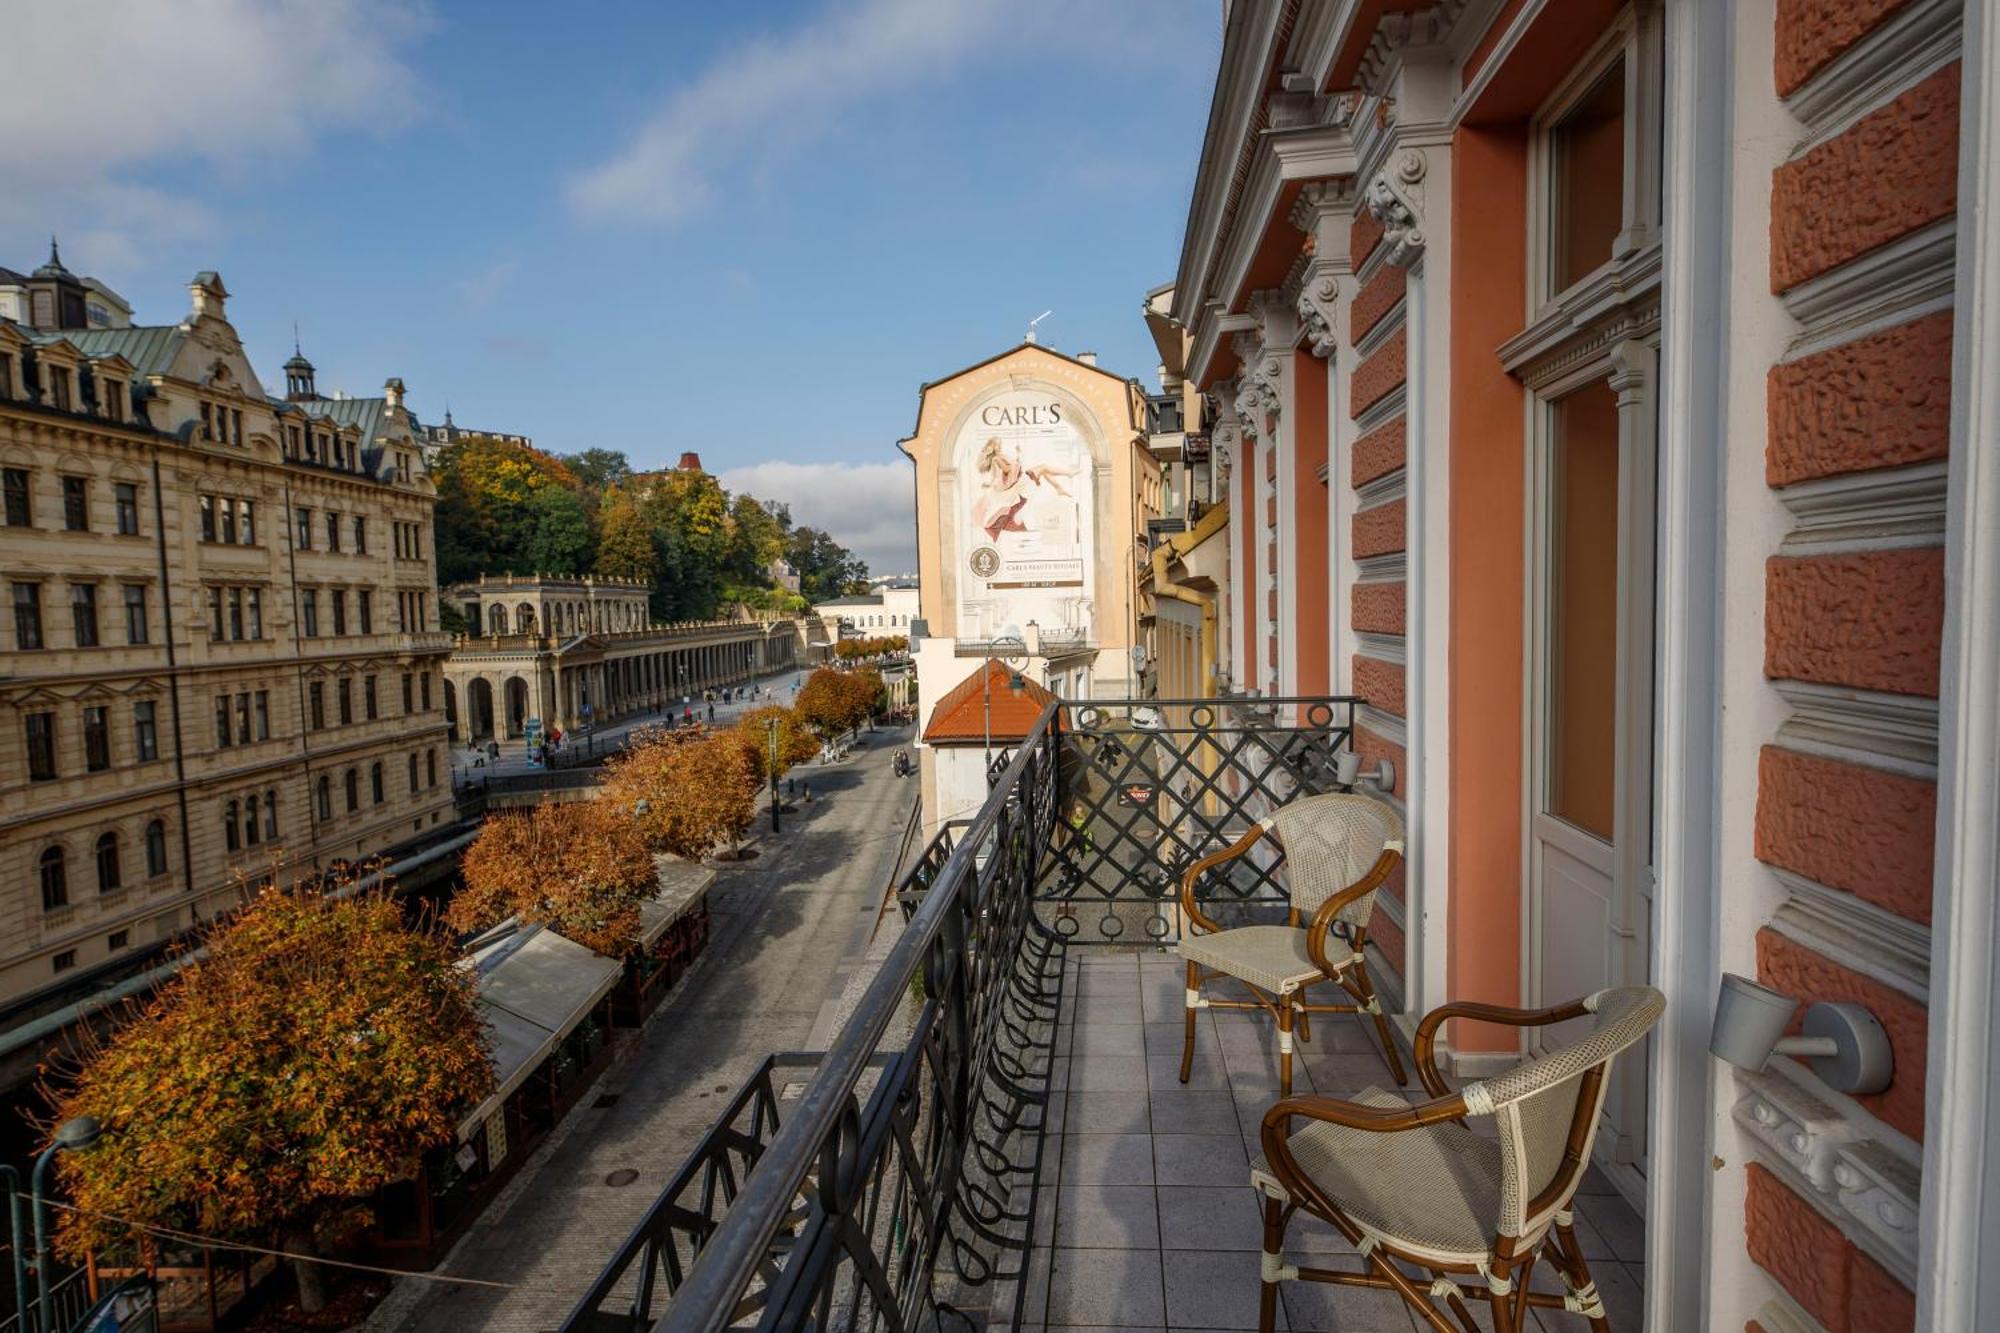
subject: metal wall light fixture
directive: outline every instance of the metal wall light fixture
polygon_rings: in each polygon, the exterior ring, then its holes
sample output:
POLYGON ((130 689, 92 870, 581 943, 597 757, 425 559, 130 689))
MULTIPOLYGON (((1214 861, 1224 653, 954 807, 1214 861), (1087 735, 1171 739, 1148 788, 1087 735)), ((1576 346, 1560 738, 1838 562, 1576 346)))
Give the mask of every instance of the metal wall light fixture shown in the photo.
POLYGON ((1335 780, 1342 786, 1353 788, 1357 783, 1366 783, 1383 793, 1392 791, 1395 784, 1395 770, 1392 761, 1385 757, 1378 759, 1374 768, 1364 773, 1360 769, 1361 757, 1351 749, 1335 754, 1335 780))
POLYGON ((1783 1036, 1801 1001, 1737 975, 1723 974, 1710 1044, 1710 1054, 1750 1073, 1761 1071, 1774 1053, 1804 1058, 1822 1084, 1849 1095, 1877 1094, 1888 1087, 1893 1078, 1893 1056, 1885 1029, 1866 1007, 1848 1002, 1815 1002, 1805 1010, 1802 1036, 1783 1036))

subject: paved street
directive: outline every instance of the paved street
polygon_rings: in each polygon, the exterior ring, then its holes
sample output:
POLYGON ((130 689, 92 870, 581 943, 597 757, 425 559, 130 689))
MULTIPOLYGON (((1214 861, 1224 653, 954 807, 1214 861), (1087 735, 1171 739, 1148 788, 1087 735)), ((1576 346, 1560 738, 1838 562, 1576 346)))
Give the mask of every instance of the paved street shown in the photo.
POLYGON ((811 763, 794 771, 810 783, 816 802, 787 817, 784 832, 773 839, 764 815, 755 860, 723 868, 712 894, 714 932, 708 951, 635 1041, 439 1268, 441 1272, 513 1284, 511 1291, 404 1280, 366 1326, 384 1333, 435 1333, 480 1329, 537 1333, 554 1327, 708 1127, 729 1094, 770 1051, 809 1048, 824 1041, 856 961, 862 959, 917 783, 893 776, 890 756, 909 739, 906 729, 864 733, 849 759, 828 768, 811 763), (637 1170, 638 1178, 620 1189, 603 1183, 609 1172, 637 1170), (604 1092, 619 1095, 613 1107, 594 1109, 591 1101, 604 1092))
MULTIPOLYGON (((761 687, 763 695, 758 698, 739 697, 724 703, 717 689, 714 724, 727 725, 748 710, 776 703, 789 706, 795 697, 794 684, 802 685, 813 668, 804 666, 774 672, 748 682, 748 687, 761 687)), ((502 740, 499 760, 487 759, 475 768, 473 754, 464 746, 452 746, 451 760, 454 783, 494 776, 534 773, 544 771, 529 762, 525 741, 502 740)), ((662 725, 670 711, 678 716, 682 705, 677 704, 670 710, 641 714, 599 728, 588 737, 577 737, 578 742, 593 738, 599 747, 617 746, 634 730, 662 725)), ((698 720, 709 722, 708 705, 695 694, 691 703, 698 720)))

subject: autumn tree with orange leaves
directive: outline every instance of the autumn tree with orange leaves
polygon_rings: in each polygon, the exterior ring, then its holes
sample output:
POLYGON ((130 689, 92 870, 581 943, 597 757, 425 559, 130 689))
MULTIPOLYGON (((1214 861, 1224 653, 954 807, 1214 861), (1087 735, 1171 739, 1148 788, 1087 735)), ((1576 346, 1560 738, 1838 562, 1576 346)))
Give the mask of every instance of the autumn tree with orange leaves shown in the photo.
MULTIPOLYGON (((290 891, 268 890, 206 938, 207 956, 187 966, 107 1038, 85 1037, 75 1070, 54 1070, 52 1124, 92 1115, 107 1131, 92 1151, 57 1158, 72 1211, 63 1212, 57 1242, 71 1256, 137 1243, 151 1227, 282 1248, 294 1256, 302 1310, 317 1311, 325 1296, 317 1255, 366 1226, 368 1195, 415 1173, 425 1149, 451 1142, 458 1122, 492 1090, 493 1074, 470 971, 457 967, 452 939, 436 927, 409 928, 397 903, 377 890, 337 899, 303 883, 290 891)), ((355 888, 352 872, 334 890, 355 888)))
POLYGON ((799 693, 794 707, 810 728, 825 740, 862 726, 872 716, 883 689, 882 677, 872 669, 845 671, 822 667, 813 672, 799 693))
POLYGON ((545 803, 528 812, 491 816, 462 859, 463 888, 455 895, 445 917, 459 931, 479 931, 511 916, 525 923, 540 924, 603 955, 619 959, 637 946, 640 923, 639 905, 657 891, 657 871, 653 855, 629 814, 615 805, 598 800, 563 803, 545 803))
POLYGON ((701 729, 682 729, 647 736, 607 762, 598 800, 631 817, 650 848, 696 861, 723 845, 741 840, 755 814, 754 795, 758 785, 756 763, 741 735, 716 733, 701 729))
POLYGON ((775 720, 778 725, 775 776, 780 776, 794 765, 812 759, 819 751, 821 743, 797 711, 781 705, 768 705, 744 712, 738 720, 735 730, 743 735, 756 754, 756 772, 763 778, 773 778, 772 748, 770 737, 770 724, 775 720))

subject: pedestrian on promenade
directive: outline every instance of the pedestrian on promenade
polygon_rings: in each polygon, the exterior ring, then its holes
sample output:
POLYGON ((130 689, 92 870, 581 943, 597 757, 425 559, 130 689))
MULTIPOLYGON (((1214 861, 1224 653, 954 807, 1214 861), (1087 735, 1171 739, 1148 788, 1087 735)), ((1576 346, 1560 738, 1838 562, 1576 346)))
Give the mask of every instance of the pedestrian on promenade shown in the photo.
POLYGON ((708 720, 713 722, 716 715, 716 708, 714 703, 710 702, 707 709, 708 720))
POLYGON ((806 804, 812 804, 813 798, 809 782, 803 784, 803 799, 806 804))

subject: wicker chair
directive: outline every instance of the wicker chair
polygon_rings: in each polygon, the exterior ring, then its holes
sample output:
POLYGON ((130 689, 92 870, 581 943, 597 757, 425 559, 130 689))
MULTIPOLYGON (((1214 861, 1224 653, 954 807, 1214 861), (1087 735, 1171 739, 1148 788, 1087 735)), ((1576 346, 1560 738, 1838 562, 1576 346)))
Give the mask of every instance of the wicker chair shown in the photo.
POLYGON ((1604 1308, 1574 1234, 1572 1200, 1588 1163, 1612 1060, 1647 1034, 1664 1010, 1664 997, 1650 986, 1604 990, 1583 1000, 1536 1012, 1461 1002, 1442 1006, 1423 1018, 1413 1047, 1419 1075, 1432 1099, 1412 1106, 1393 1093, 1371 1088, 1350 1101, 1315 1096, 1281 1100, 1264 1116, 1261 1134, 1267 1166, 1252 1167, 1251 1184, 1265 1197, 1260 1329, 1271 1333, 1279 1281, 1302 1280, 1396 1290, 1431 1329, 1454 1333, 1447 1311, 1467 1330, 1478 1330, 1465 1300, 1488 1300, 1495 1331, 1523 1330, 1530 1306, 1583 1314, 1597 1333, 1608 1333, 1604 1308), (1574 1043, 1451 1093, 1433 1062, 1435 1033, 1451 1017, 1539 1027, 1586 1016, 1595 1018, 1589 1032, 1574 1043), (1357 1246, 1365 1262, 1361 1272, 1297 1267, 1283 1261, 1284 1233, 1299 1208, 1328 1221, 1357 1246), (1563 1281, 1563 1295, 1529 1290, 1533 1266, 1545 1252, 1563 1281), (1498 1136, 1485 1138, 1467 1126, 1466 1116, 1492 1117, 1498 1136), (1474 1274, 1482 1281, 1462 1284, 1451 1274, 1474 1274))
POLYGON ((1372 1015, 1387 1063, 1398 1084, 1405 1080, 1402 1063, 1369 975, 1363 951, 1376 892, 1403 858, 1403 825, 1395 810, 1376 798, 1353 793, 1334 793, 1298 799, 1259 821, 1236 843, 1197 862, 1182 877, 1179 900, 1191 927, 1183 936, 1179 949, 1186 962, 1185 1045, 1179 1080, 1186 1083, 1191 1073, 1199 1008, 1262 1009, 1274 1016, 1278 1031, 1281 1094, 1291 1094, 1294 1022, 1309 1041, 1311 1014, 1366 1013, 1372 1015), (1266 836, 1274 836, 1284 850, 1292 906, 1286 923, 1223 928, 1203 912, 1195 891, 1203 876, 1245 854, 1266 836), (1349 1004, 1310 1004, 1305 999, 1306 987, 1335 982, 1353 999, 1349 1004), (1249 989, 1249 1000, 1213 998, 1203 986, 1218 977, 1229 977, 1249 989))

